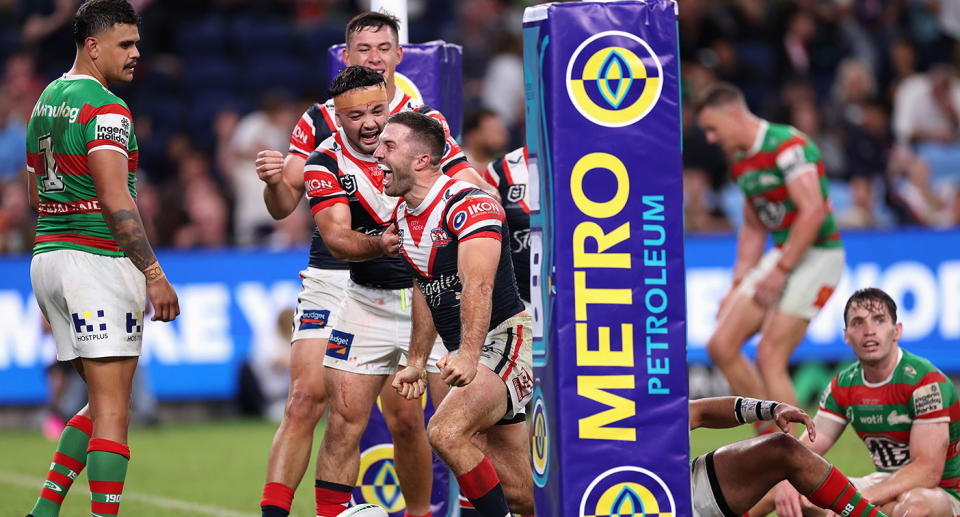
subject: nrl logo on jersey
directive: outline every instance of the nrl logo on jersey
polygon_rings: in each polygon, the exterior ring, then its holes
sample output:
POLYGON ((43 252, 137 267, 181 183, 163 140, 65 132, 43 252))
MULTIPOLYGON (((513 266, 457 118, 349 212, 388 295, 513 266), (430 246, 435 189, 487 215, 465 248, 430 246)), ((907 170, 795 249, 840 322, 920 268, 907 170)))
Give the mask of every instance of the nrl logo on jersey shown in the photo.
POLYGON ((511 185, 508 190, 507 195, 507 199, 509 202, 516 203, 522 200, 526 192, 526 185, 511 185))
POLYGON ((340 177, 340 183, 345 192, 349 195, 354 195, 357 191, 357 187, 356 180, 354 176, 350 174, 346 174, 340 177))

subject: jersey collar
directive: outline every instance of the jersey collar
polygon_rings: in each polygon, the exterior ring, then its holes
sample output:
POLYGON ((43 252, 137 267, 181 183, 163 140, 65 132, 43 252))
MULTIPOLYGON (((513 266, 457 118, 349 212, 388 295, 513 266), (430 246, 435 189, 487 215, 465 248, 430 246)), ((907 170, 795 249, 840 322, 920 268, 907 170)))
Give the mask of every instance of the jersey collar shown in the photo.
POLYGON ((750 148, 746 151, 745 156, 751 156, 759 152, 762 146, 764 139, 769 127, 769 123, 765 120, 761 119, 757 134, 755 140, 750 148))
POLYGON ((73 74, 65 73, 62 75, 62 79, 70 81, 77 80, 81 80, 86 79, 96 81, 99 85, 99 81, 95 78, 91 76, 84 74, 73 74))
POLYGON ((342 130, 337 132, 337 136, 336 140, 342 145, 346 153, 357 160, 370 163, 376 163, 377 161, 373 156, 362 153, 353 148, 348 138, 344 135, 342 130))
POLYGON ((406 208, 406 212, 411 215, 418 216, 422 214, 427 208, 433 205, 433 200, 437 198, 449 185, 457 181, 444 175, 440 175, 435 182, 424 198, 418 206, 411 208, 408 204, 406 208))
POLYGON ((867 381, 861 367, 861 377, 864 385, 870 388, 876 388, 885 385, 891 381, 896 372, 903 357, 903 349, 898 347, 898 354, 897 363, 895 367, 887 378, 879 382, 875 383, 871 383, 867 381))
POLYGON ((393 97, 389 103, 388 107, 388 111, 393 114, 401 108, 406 101, 406 95, 399 87, 395 87, 395 92, 393 97))

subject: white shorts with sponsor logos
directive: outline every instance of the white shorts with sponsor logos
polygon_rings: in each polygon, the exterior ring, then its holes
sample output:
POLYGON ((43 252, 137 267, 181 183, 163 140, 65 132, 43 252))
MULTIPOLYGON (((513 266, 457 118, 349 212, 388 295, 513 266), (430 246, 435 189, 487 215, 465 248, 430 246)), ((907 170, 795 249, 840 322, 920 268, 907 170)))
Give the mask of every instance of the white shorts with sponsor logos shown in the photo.
POLYGON ((309 267, 300 272, 301 286, 293 326, 292 342, 304 339, 318 339, 326 341, 336 321, 336 314, 349 280, 349 270, 332 270, 309 267))
MULTIPOLYGON (((871 486, 881 483, 890 477, 893 473, 877 471, 862 477, 850 477, 849 480, 858 491, 862 491, 871 486)), ((960 499, 958 499, 948 492, 940 488, 951 504, 952 515, 956 516, 960 516, 960 499)))
POLYGON ((500 377, 506 385, 508 396, 508 408, 502 423, 512 423, 522 421, 526 405, 533 397, 532 343, 531 318, 528 313, 523 312, 505 320, 488 334, 482 349, 479 364, 484 365, 500 377))
MULTIPOLYGON (((355 373, 373 375, 391 375, 397 372, 398 366, 406 365, 411 329, 411 310, 412 288, 391 290, 366 287, 348 280, 346 290, 341 294, 342 301, 337 310, 337 323, 329 335, 324 366, 355 373)), ((427 361, 426 370, 430 373, 440 373, 435 364, 446 352, 438 338, 427 361)))
POLYGON ((691 474, 690 472, 692 511, 693 517, 737 517, 729 508, 721 492, 713 467, 712 458, 713 452, 698 457, 691 461, 691 474))
MULTIPOLYGON (((822 309, 838 284, 845 262, 845 253, 842 248, 834 249, 810 248, 793 270, 788 277, 778 304, 778 310, 810 321, 822 309)), ((759 262, 746 276, 738 288, 741 293, 753 298, 758 282, 767 274, 774 269, 781 256, 781 250, 775 247, 766 252, 759 262)))
POLYGON ((146 303, 146 284, 144 276, 127 257, 111 257, 75 250, 55 250, 34 255, 31 264, 31 281, 38 304, 51 326, 56 343, 58 360, 65 361, 81 358, 96 358, 140 355, 146 303))

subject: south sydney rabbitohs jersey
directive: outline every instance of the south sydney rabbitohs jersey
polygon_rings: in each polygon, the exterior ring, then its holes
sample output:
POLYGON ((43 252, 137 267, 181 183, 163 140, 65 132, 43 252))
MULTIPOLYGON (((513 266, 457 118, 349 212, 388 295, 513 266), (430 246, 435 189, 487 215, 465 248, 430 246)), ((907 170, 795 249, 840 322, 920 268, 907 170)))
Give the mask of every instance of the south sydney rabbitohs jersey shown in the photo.
POLYGON ((787 181, 796 175, 812 171, 817 175, 822 195, 828 212, 820 227, 813 246, 821 248, 841 248, 842 245, 829 200, 825 169, 818 148, 811 139, 791 126, 770 123, 762 120, 754 146, 745 153, 741 154, 731 168, 733 178, 742 190, 749 204, 753 208, 762 224, 771 231, 775 245, 780 247, 786 241, 797 216, 797 208, 787 191, 787 181))
MULTIPOLYGON (((289 152, 307 159, 320 143, 324 141, 339 129, 336 122, 334 102, 332 98, 323 103, 317 103, 308 108, 298 122, 291 135, 289 152)), ((424 105, 403 92, 400 88, 396 88, 394 96, 389 105, 390 115, 403 111, 416 111, 430 116, 441 122, 447 137, 447 147, 442 162, 444 173, 451 176, 469 165, 459 146, 450 134, 447 122, 440 112, 424 105)), ((321 269, 348 269, 348 263, 334 258, 324 244, 318 230, 314 228, 311 244, 309 266, 321 269)))
POLYGON ((529 178, 527 148, 523 147, 511 152, 502 157, 491 162, 483 174, 485 180, 498 189, 510 231, 510 246, 518 289, 523 300, 530 301, 530 266, 529 225, 530 217, 528 185, 529 178))
POLYGON ((897 471, 911 460, 909 447, 911 430, 915 423, 949 423, 949 439, 945 466, 939 486, 946 489, 955 497, 960 498, 960 456, 960 406, 953 382, 928 361, 901 348, 899 361, 890 379, 873 385, 864 379, 862 368, 858 362, 842 370, 831 382, 821 397, 818 414, 843 424, 851 424, 858 435, 864 442, 877 469, 884 472, 897 471))
POLYGON ((458 273, 458 243, 475 238, 492 238, 502 242, 492 297, 492 311, 488 331, 495 328, 507 319, 523 311, 524 307, 517 290, 508 242, 509 232, 503 209, 493 198, 471 184, 441 176, 418 207, 411 209, 402 201, 397 209, 397 223, 400 240, 400 251, 409 269, 414 275, 430 309, 435 326, 447 349, 451 351, 459 349, 461 336, 460 299, 462 288, 458 273))
MULTIPOLYGON (((320 144, 307 160, 304 171, 304 181, 306 193, 313 214, 337 203, 349 204, 351 216, 351 229, 371 235, 379 235, 388 227, 400 198, 383 194, 383 173, 374 157, 357 152, 339 130, 320 144)), ((351 280, 361 285, 383 289, 399 289, 412 287, 412 280, 401 259, 393 257, 379 257, 371 260, 359 262, 349 262, 351 280)))
POLYGON ((34 177, 40 198, 34 254, 61 249, 69 249, 109 256, 124 256, 103 217, 87 158, 90 152, 105 150, 122 154, 127 159, 127 186, 132 197, 136 199, 135 180, 138 152, 130 111, 125 103, 93 77, 82 75, 64 75, 47 86, 37 102, 28 123, 26 139, 27 169, 34 177))

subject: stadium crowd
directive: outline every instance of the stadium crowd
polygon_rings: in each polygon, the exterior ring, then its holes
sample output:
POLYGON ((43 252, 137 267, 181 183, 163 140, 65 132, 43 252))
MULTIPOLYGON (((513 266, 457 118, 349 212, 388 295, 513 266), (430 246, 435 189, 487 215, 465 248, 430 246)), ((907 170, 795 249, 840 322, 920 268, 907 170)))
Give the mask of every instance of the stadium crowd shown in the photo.
MULTIPOLYGON (((948 227, 960 222, 960 79, 957 75, 960 9, 952 2, 812 0, 766 2, 761 0, 679 1, 681 74, 683 88, 685 224, 689 232, 728 231, 742 223, 740 190, 728 182, 727 157, 706 143, 692 116, 692 99, 716 80, 730 81, 744 90, 751 110, 770 121, 792 124, 809 135, 823 152, 834 212, 841 228, 882 228, 905 225, 948 227)), ((300 0, 220 0, 205 2, 140 0, 136 6, 144 16, 138 80, 115 89, 131 105, 140 146, 139 204, 148 233, 157 247, 286 246, 306 244, 313 223, 305 210, 276 223, 264 209, 252 159, 261 148, 282 149, 297 116, 311 103, 326 96, 328 46, 342 41, 344 21, 367 5, 364 1, 300 0)), ((418 0, 410 4, 410 41, 441 39, 463 45, 465 125, 461 144, 476 168, 523 143, 521 28, 522 8, 531 3, 502 0, 418 0)), ((31 250, 35 215, 27 202, 23 148, 26 121, 43 86, 70 67, 69 20, 80 0, 0 1, 0 207, 0 253, 25 253, 31 250)))

